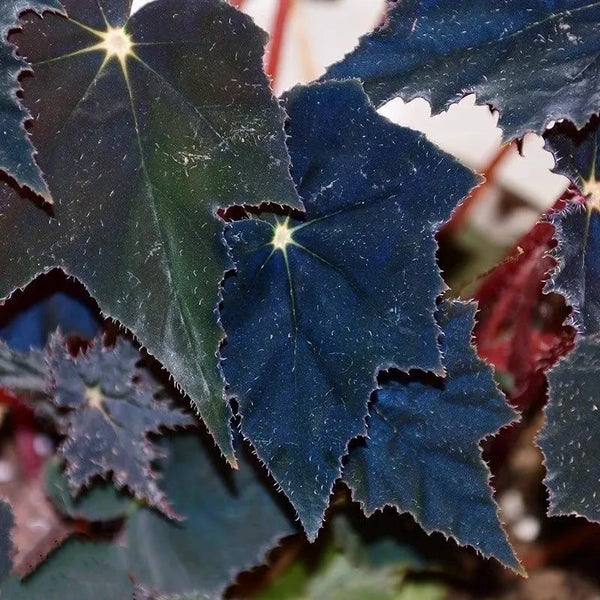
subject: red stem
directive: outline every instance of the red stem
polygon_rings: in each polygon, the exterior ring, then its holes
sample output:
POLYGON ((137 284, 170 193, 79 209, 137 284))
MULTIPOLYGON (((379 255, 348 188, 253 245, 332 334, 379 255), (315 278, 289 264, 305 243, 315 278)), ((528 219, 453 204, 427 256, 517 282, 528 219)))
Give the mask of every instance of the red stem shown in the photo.
POLYGON ((286 26, 292 4, 292 0, 279 0, 273 24, 272 33, 267 53, 266 72, 271 80, 271 87, 275 87, 277 76, 279 72, 280 61, 285 31, 286 26))

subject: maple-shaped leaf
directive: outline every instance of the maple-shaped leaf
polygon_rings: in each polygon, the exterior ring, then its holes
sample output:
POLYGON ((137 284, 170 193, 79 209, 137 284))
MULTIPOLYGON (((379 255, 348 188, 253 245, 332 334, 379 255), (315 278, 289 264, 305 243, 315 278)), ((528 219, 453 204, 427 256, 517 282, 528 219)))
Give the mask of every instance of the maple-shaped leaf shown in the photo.
POLYGON ((367 440, 351 450, 343 476, 368 516, 387 505, 410 512, 426 531, 439 531, 465 545, 470 545, 486 557, 494 557, 517 571, 521 568, 502 530, 489 482, 490 473, 481 456, 480 441, 514 420, 516 414, 509 406, 494 382, 491 367, 478 358, 471 341, 476 304, 444 301, 440 306, 438 320, 443 332, 442 347, 447 374, 442 378, 419 376, 414 372, 385 384, 378 392, 371 406, 367 440))
POLYGON ((33 15, 23 21, 23 32, 12 36, 20 51, 33 65, 35 76, 24 81, 24 102, 34 115, 33 140, 54 201, 52 217, 7 186, 0 186, 2 240, 0 246, 1 296, 5 297, 42 272, 56 266, 82 281, 104 312, 129 327, 151 354, 162 363, 191 398, 224 454, 233 462, 228 406, 225 401, 216 354, 222 335, 215 311, 220 280, 230 264, 221 240, 222 223, 215 216, 216 208, 233 204, 258 204, 269 201, 301 207, 290 178, 283 126, 284 114, 271 94, 261 63, 266 36, 249 18, 220 0, 160 0, 150 3, 129 18, 130 2, 119 0, 65 0, 69 19, 48 13, 43 20, 33 15))
POLYGON ((0 581, 6 577, 12 568, 12 554, 13 550, 12 537, 12 531, 14 524, 14 517, 10 505, 6 502, 0 500, 0 581))
POLYGON ((0 387, 6 388, 12 391, 18 392, 39 393, 44 394, 47 388, 47 367, 44 355, 42 351, 33 349, 27 353, 22 353, 12 349, 4 342, 0 340, 0 387))
POLYGON ((184 517, 183 522, 174 522, 149 509, 140 509, 128 520, 123 538, 128 550, 128 567, 135 581, 160 597, 171 594, 191 595, 195 593, 204 598, 219 598, 238 573, 262 563, 267 553, 282 537, 298 532, 282 508, 269 483, 264 480, 240 447, 238 454, 241 463, 238 471, 224 470, 205 449, 201 439, 196 433, 191 432, 163 440, 167 458, 160 462, 164 475, 160 485, 173 504, 176 511, 184 517))
POLYGON ((583 201, 569 203, 565 209, 550 216, 556 231, 557 245, 553 255, 557 262, 557 267, 547 285, 545 290, 562 294, 573 309, 571 320, 580 333, 587 335, 600 332, 600 247, 600 164, 596 157, 600 140, 598 130, 600 123, 599 119, 593 119, 582 131, 576 131, 574 127, 567 124, 558 125, 546 135, 546 145, 556 158, 556 171, 569 177, 581 194, 583 201))
POLYGON ((125 549, 107 542, 97 543, 70 540, 39 566, 33 574, 22 580, 14 574, 0 584, 0 597, 7 600, 63 600, 74 598, 81 600, 130 599, 133 595, 133 586, 125 567, 125 549))
POLYGON ((26 186, 36 193, 50 200, 50 195, 45 181, 34 159, 34 148, 25 129, 24 122, 29 118, 29 114, 19 102, 17 95, 20 85, 18 81, 19 75, 28 68, 27 62, 15 55, 15 47, 6 41, 9 31, 16 27, 19 14, 25 11, 35 11, 40 14, 45 10, 62 11, 62 5, 56 0, 11 0, 0 3, 0 168, 22 185, 26 186))
POLYGON ((22 581, 12 577, 0 588, 7 600, 59 600, 75 598, 79 600, 130 599, 135 588, 153 599, 186 597, 218 600, 239 572, 262 563, 266 555, 282 537, 298 532, 282 507, 272 488, 243 450, 239 447, 240 469, 233 472, 195 431, 161 439, 161 465, 164 475, 160 485, 184 520, 173 522, 149 508, 141 507, 130 516, 118 538, 112 543, 83 543, 73 539, 56 551, 32 574, 22 581))
POLYGON ((157 401, 154 396, 155 390, 136 382, 138 375, 136 365, 140 360, 139 352, 129 342, 119 338, 114 347, 107 348, 97 341, 85 353, 73 358, 57 338, 50 341, 49 359, 52 382, 48 389, 55 406, 66 411, 58 417, 58 427, 66 436, 59 448, 59 455, 67 461, 66 473, 72 492, 77 493, 95 477, 105 477, 110 474, 118 488, 126 487, 138 497, 172 515, 167 499, 157 486, 151 463, 159 457, 156 447, 148 437, 148 433, 158 433, 164 428, 174 428, 193 424, 192 418, 164 401, 157 401))
POLYGON ((537 441, 544 453, 547 472, 545 480, 550 496, 550 515, 576 514, 594 521, 600 521, 600 462, 598 458, 600 451, 598 432, 600 428, 600 397, 598 385, 598 374, 600 367, 600 337, 596 335, 580 337, 572 353, 560 362, 548 374, 550 400, 546 408, 546 423, 537 441))
POLYGON ((295 181, 307 211, 302 221, 267 215, 234 223, 226 232, 238 273, 225 281, 222 320, 227 336, 223 369, 242 416, 241 430, 295 507, 310 539, 317 535, 333 484, 341 472, 341 460, 351 439, 364 432, 368 400, 379 368, 419 369, 443 372, 437 342, 439 330, 434 318, 435 300, 444 287, 435 259, 437 229, 476 182, 475 176, 414 131, 396 126, 377 114, 357 82, 334 82, 296 89, 287 96, 286 105, 290 117, 289 144, 295 181))
POLYGON ((468 93, 476 93, 478 102, 489 104, 500 111, 500 122, 505 140, 518 138, 528 131, 542 133, 551 121, 564 117, 583 126, 591 113, 600 110, 600 92, 597 85, 600 69, 597 60, 600 49, 600 5, 588 0, 531 0, 524 2, 497 0, 491 5, 483 0, 404 0, 390 3, 385 24, 374 32, 363 37, 355 50, 329 69, 325 77, 331 79, 360 78, 371 100, 378 106, 395 97, 408 101, 417 97, 426 99, 431 105, 433 114, 439 112, 468 93))

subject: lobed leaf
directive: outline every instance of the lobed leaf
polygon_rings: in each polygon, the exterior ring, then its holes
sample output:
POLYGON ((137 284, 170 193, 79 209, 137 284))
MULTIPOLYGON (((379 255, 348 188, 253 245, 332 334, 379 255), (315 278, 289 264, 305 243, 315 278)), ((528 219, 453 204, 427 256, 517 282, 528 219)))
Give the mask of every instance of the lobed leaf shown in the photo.
POLYGON ((130 329, 188 393, 222 451, 233 461, 228 406, 223 397, 223 387, 216 354, 222 335, 215 311, 219 283, 230 264, 221 241, 222 223, 214 216, 218 207, 233 204, 260 204, 266 200, 301 208, 289 176, 283 124, 284 114, 271 94, 261 63, 266 36, 249 18, 220 0, 159 0, 146 5, 130 17, 130 2, 119 0, 65 0, 68 18, 50 14, 43 20, 33 16, 23 19, 23 32, 13 35, 21 54, 33 63, 35 76, 24 82, 24 101, 34 117, 33 140, 54 201, 50 215, 19 196, 10 186, 1 186, 3 241, 0 245, 1 296, 5 297, 40 273, 56 266, 83 282, 103 311, 130 329))
POLYGON ((550 515, 577 514, 593 521, 600 521, 600 495, 598 485, 600 478, 600 464, 598 460, 600 449, 597 433, 600 427, 600 399, 598 393, 598 371, 600 367, 600 338, 596 335, 579 337, 573 352, 556 365, 548 374, 550 400, 546 408, 546 423, 537 441, 544 454, 547 473, 545 482, 550 494, 550 515))
POLYGON ((133 598, 133 587, 125 567, 125 549, 109 543, 95 543, 70 540, 38 568, 33 575, 21 580, 15 575, 0 583, 1 597, 12 600, 65 600, 65 598, 76 598, 80 600, 119 599, 133 598))
POLYGON ((113 543, 69 541, 24 581, 13 576, 0 585, 4 597, 11 600, 116 599, 137 597, 154 599, 197 598, 217 600, 239 572, 262 562, 266 554, 280 538, 297 532, 273 492, 240 450, 240 470, 230 470, 197 433, 184 433, 162 440, 160 465, 164 474, 161 483, 164 494, 172 500, 174 507, 184 518, 175 522, 149 508, 139 507, 137 511, 132 510, 123 530, 113 543))
POLYGON ((225 235, 236 265, 236 276, 226 279, 221 317, 228 337, 223 353, 223 370, 242 417, 241 429, 294 506, 310 539, 318 532, 334 481, 340 476, 341 459, 351 438, 364 433, 368 401, 379 368, 420 369, 443 372, 437 341, 439 330, 433 315, 443 284, 435 259, 437 229, 476 182, 475 176, 413 131, 396 126, 377 114, 356 82, 328 83, 294 89, 286 98, 294 179, 307 211, 302 221, 266 215, 231 224, 225 235))
POLYGON ((546 291, 561 293, 573 310, 571 319, 579 332, 586 335, 600 333, 600 262, 597 258, 600 254, 600 183, 600 165, 596 160, 598 145, 598 121, 594 120, 579 133, 564 126, 554 128, 546 136, 547 147, 553 152, 557 162, 556 171, 569 177, 586 199, 584 203, 570 203, 564 211, 553 214, 551 220, 556 230, 555 236, 558 242, 554 254, 557 263, 557 267, 546 287, 546 291))
POLYGON ((408 101, 418 97, 426 99, 431 104, 433 113, 439 112, 468 93, 475 93, 479 102, 489 104, 500 111, 500 123, 505 141, 520 138, 529 130, 541 134, 551 121, 566 118, 582 126, 592 113, 600 110, 600 91, 596 83, 600 72, 600 4, 587 0, 498 0, 491 5, 483 0, 404 0, 390 3, 385 25, 362 38, 356 49, 327 71, 326 79, 360 78, 372 102, 378 106, 395 97, 408 101))
POLYGON ((387 505, 410 512, 426 531, 439 531, 465 545, 469 545, 485 556, 494 558, 518 571, 520 567, 498 519, 497 510, 489 484, 490 472, 481 457, 480 441, 511 422, 516 415, 494 383, 492 369, 478 357, 471 343, 471 335, 474 324, 475 304, 445 301, 440 306, 438 320, 443 332, 442 347, 447 375, 443 378, 419 378, 415 373, 387 383, 378 391, 371 406, 367 440, 351 450, 343 476, 368 516, 387 505))
POLYGON ((26 11, 35 11, 40 14, 48 10, 62 12, 62 7, 58 0, 13 0, 0 3, 0 169, 6 172, 21 185, 26 186, 49 201, 50 197, 48 188, 34 159, 34 148, 24 126, 24 122, 29 118, 29 114, 21 104, 17 97, 17 93, 20 87, 19 76, 23 71, 28 70, 28 63, 16 55, 14 46, 6 41, 10 30, 16 27, 19 14, 26 11))
POLYGON ((163 429, 193 425, 193 419, 164 401, 158 401, 153 397, 156 390, 135 382, 138 374, 136 366, 140 359, 139 352, 128 342, 119 338, 113 348, 106 348, 100 343, 93 344, 85 354, 72 358, 59 339, 51 340, 49 352, 49 363, 52 382, 49 392, 55 405, 64 412, 58 415, 58 427, 66 436, 59 448, 59 455, 67 461, 66 473, 72 493, 77 494, 96 477, 105 477, 110 474, 118 488, 126 487, 136 496, 172 515, 171 509, 165 496, 156 485, 155 474, 150 465, 160 456, 155 445, 148 437, 148 433, 158 433, 163 429))

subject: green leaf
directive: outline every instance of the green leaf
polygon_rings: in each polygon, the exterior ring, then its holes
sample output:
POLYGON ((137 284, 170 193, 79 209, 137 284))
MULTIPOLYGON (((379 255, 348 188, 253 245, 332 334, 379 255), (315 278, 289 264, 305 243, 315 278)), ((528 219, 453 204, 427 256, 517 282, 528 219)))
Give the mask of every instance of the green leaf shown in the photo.
POLYGON ((148 437, 148 433, 158 433, 164 428, 174 428, 193 424, 191 417, 173 407, 166 400, 158 401, 153 397, 156 390, 136 381, 139 377, 136 365, 140 360, 139 351, 129 342, 118 337, 115 347, 107 348, 98 340, 83 355, 73 358, 56 337, 50 342, 49 361, 52 382, 51 387, 52 401, 62 411, 58 417, 58 425, 65 438, 58 450, 59 454, 68 463, 65 471, 72 493, 78 493, 96 477, 106 477, 109 473, 118 488, 126 487, 137 497, 159 508, 167 514, 173 515, 167 499, 157 486, 151 463, 161 455, 148 437))
POLYGON ((74 499, 60 461, 54 456, 47 464, 45 470, 45 484, 47 493, 56 508, 61 514, 74 519, 82 519, 93 522, 111 521, 125 517, 132 509, 133 499, 121 490, 117 490, 111 482, 106 481, 94 482, 89 489, 83 491, 78 497, 74 499))
POLYGON ((173 522, 149 509, 141 509, 128 520, 123 538, 128 548, 128 566, 136 581, 159 596, 176 594, 189 595, 197 594, 209 598, 218 598, 239 572, 260 564, 269 550, 283 537, 296 531, 274 496, 269 484, 261 480, 252 464, 239 452, 242 463, 238 472, 221 468, 207 452, 198 435, 190 433, 177 435, 165 444, 168 458, 162 462, 164 476, 161 485, 177 512, 185 517, 182 522, 173 522))
POLYGON ((573 308, 570 320, 579 332, 586 335, 600 333, 600 234, 600 161, 596 160, 600 140, 598 119, 593 119, 584 129, 578 132, 570 124, 560 124, 546 134, 546 147, 554 153, 556 161, 556 171, 568 177, 587 200, 584 204, 570 204, 564 211, 553 214, 550 218, 555 228, 555 237, 558 243, 553 253, 557 266, 544 291, 560 293, 573 308))
POLYGON ((21 53, 33 63, 35 76, 24 82, 24 101, 34 116, 33 140, 54 201, 51 217, 7 186, 2 187, 0 270, 3 274, 0 295, 5 297, 43 271, 56 266, 82 281, 104 312, 132 330, 149 352, 161 362, 190 397, 223 452, 233 462, 229 406, 225 403, 216 353, 223 334, 215 313, 219 284, 230 263, 221 240, 222 223, 214 216, 218 206, 272 202, 301 207, 290 179, 283 124, 284 114, 271 94, 261 63, 266 36, 249 18, 220 0, 156 0, 129 17, 130 2, 119 0, 69 0, 64 3, 70 19, 54 15, 23 19, 23 33, 13 35, 21 53))
POLYGON ((546 423, 539 437, 538 442, 544 454, 547 473, 545 482, 550 494, 550 515, 576 514, 594 521, 600 521, 600 463, 598 459, 600 451, 600 442, 597 435, 600 427, 600 395, 598 385, 598 374, 600 367, 600 339, 598 335, 580 337, 571 354, 561 361, 548 373, 549 389, 549 401, 545 410, 546 423))
POLYGON ((437 318, 443 331, 442 348, 447 373, 444 378, 421 376, 414 372, 409 376, 397 376, 379 390, 371 407, 367 440, 351 451, 343 476, 368 516, 387 505, 410 512, 426 531, 439 531, 457 540, 460 544, 472 546, 484 556, 493 557, 516 570, 520 570, 520 565, 509 544, 500 523, 489 483, 490 473, 481 457, 480 440, 510 423, 516 415, 494 383, 492 369, 478 358, 471 342, 475 304, 442 302, 437 318))
POLYGON ((378 369, 394 367, 406 370, 413 368, 442 372, 438 343, 439 329, 432 314, 443 284, 435 259, 435 231, 477 181, 473 174, 425 140, 420 134, 394 125, 376 113, 357 82, 329 83, 294 89, 285 101, 290 117, 289 142, 294 178, 307 210, 303 221, 266 215, 235 223, 225 232, 238 272, 225 281, 222 321, 228 337, 223 352, 223 370, 242 417, 241 429, 292 503, 310 539, 315 538, 350 439, 365 432, 367 405, 378 369))
POLYGON ((468 93, 476 93, 478 103, 487 103, 500 111, 500 122, 505 140, 515 139, 530 131, 541 134, 551 121, 566 118, 582 126, 591 114, 600 110, 600 92, 597 82, 600 72, 600 4, 589 0, 532 0, 525 2, 510 0, 495 0, 492 6, 485 0, 402 0, 390 4, 385 25, 362 39, 356 49, 330 68, 325 77, 329 79, 359 78, 372 101, 378 106, 395 97, 408 101, 418 97, 430 102, 433 114, 439 112, 468 93))
POLYGON ((132 598, 133 587, 125 567, 125 549, 108 543, 96 543, 71 540, 48 558, 33 574, 22 581, 16 576, 12 576, 0 584, 1 598, 8 600, 65 600, 70 597, 79 600, 103 600, 108 599, 121 600, 132 598))
POLYGON ((36 193, 48 200, 50 196, 47 186, 39 169, 34 160, 34 149, 23 123, 29 118, 29 114, 23 107, 17 98, 17 92, 20 87, 18 80, 20 74, 29 68, 27 62, 16 56, 14 46, 6 41, 10 30, 16 27, 19 13, 32 10, 40 14, 47 10, 62 12, 62 5, 56 0, 11 0, 2 2, 0 8, 0 168, 14 178, 19 185, 26 186, 36 193))
POLYGON ((0 386, 13 391, 38 394, 46 392, 48 383, 47 378, 47 368, 43 352, 33 349, 26 354, 13 350, 4 342, 0 340, 0 386))
POLYGON ((14 520, 12 511, 10 505, 6 502, 0 500, 0 582, 6 577, 12 568, 12 559, 11 555, 13 550, 12 537, 12 529, 14 525, 14 520))

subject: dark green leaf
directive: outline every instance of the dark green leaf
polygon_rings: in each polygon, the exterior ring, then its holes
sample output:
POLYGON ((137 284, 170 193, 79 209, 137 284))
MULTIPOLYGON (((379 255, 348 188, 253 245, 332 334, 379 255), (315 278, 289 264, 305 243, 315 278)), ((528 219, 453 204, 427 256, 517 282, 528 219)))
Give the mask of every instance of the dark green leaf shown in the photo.
POLYGON ((69 599, 84 600, 124 600, 132 598, 133 587, 125 567, 125 549, 108 543, 100 543, 82 542, 73 540, 68 542, 39 567, 34 574, 22 581, 16 576, 10 576, 0 587, 2 600, 65 600, 69 599))
POLYGON ((222 226, 214 214, 219 205, 254 204, 269 201, 300 207, 288 171, 288 158, 282 126, 284 114, 272 96, 261 63, 266 36, 250 19, 221 0, 157 0, 128 18, 130 3, 123 0, 69 0, 64 3, 70 19, 48 14, 43 21, 33 15, 24 22, 24 32, 13 37, 21 52, 33 63, 36 76, 25 81, 24 101, 34 116, 33 140, 54 201, 53 219, 5 185, 2 190, 0 269, 3 275, 0 296, 5 296, 54 265, 83 281, 104 312, 131 329, 151 354, 161 361, 192 399, 223 452, 233 461, 228 407, 224 399, 216 352, 222 336, 215 312, 219 282, 230 263, 220 238, 222 226), (133 45, 127 55, 105 51, 110 45, 125 54, 130 40, 133 45))
POLYGON ((151 464, 159 455, 156 447, 148 438, 148 433, 158 433, 161 429, 192 425, 191 417, 174 408, 166 401, 156 401, 153 390, 143 383, 135 383, 138 376, 136 364, 140 359, 139 353, 130 343, 119 338, 114 348, 106 348, 98 341, 90 347, 86 353, 74 359, 55 338, 50 344, 50 368, 52 379, 51 391, 53 404, 67 412, 59 416, 59 427, 66 436, 59 448, 59 453, 67 462, 66 473, 72 493, 77 493, 95 478, 112 474, 112 479, 119 488, 126 487, 138 497, 172 515, 166 498, 156 484, 151 464))
POLYGON ((598 483, 600 479, 600 442, 597 434, 600 429, 600 401, 598 383, 598 373, 600 369, 600 338, 595 335, 580 338, 571 354, 564 359, 548 373, 550 399, 546 409, 546 424, 539 438, 539 443, 544 453, 547 472, 545 481, 550 493, 550 515, 576 514, 600 522, 600 489, 598 483))
POLYGON ((129 569, 136 581, 159 596, 173 594, 192 595, 196 593, 205 598, 218 598, 239 572, 262 562, 267 552, 283 537, 296 531, 271 493, 270 485, 260 480, 253 466, 239 453, 242 463, 239 471, 221 470, 206 450, 197 434, 176 435, 167 445, 168 458, 162 463, 165 475, 161 485, 177 512, 185 517, 181 523, 170 521, 150 509, 141 509, 128 520, 124 537, 128 550, 129 569))
POLYGON ((426 531, 440 531, 455 538, 460 544, 472 546, 485 556, 493 557, 518 571, 520 567, 501 527, 489 483, 490 473, 481 457, 480 440, 511 422, 516 415, 494 383, 491 368, 478 358, 471 342, 475 305, 444 302, 437 316, 443 332, 442 347, 447 375, 443 378, 417 377, 415 373, 387 384, 379 390, 371 407, 367 441, 352 450, 343 476, 368 515, 388 504, 411 513, 426 531))
POLYGON ((12 568, 12 559, 11 555, 13 550, 12 539, 12 530, 14 523, 13 514, 9 504, 0 500, 0 581, 2 581, 9 573, 12 568))
POLYGON ((29 118, 29 114, 22 106, 16 96, 19 87, 18 78, 21 73, 28 68, 27 62, 16 56, 14 46, 6 41, 9 31, 16 27, 18 15, 24 11, 33 10, 40 14, 46 10, 61 11, 63 6, 56 0, 6 0, 0 4, 0 169, 6 172, 20 184, 28 187, 48 200, 50 196, 47 186, 33 157, 34 149, 24 126, 24 121, 29 118))
POLYGON ((444 287, 435 260, 436 244, 433 233, 477 181, 474 176, 415 132, 394 125, 376 113, 357 82, 323 84, 294 90, 286 100, 291 122, 289 143, 295 180, 307 210, 304 222, 267 216, 234 223, 226 233, 238 274, 225 280, 223 322, 228 338, 223 353, 223 368, 242 415, 241 429, 296 509, 310 539, 315 537, 350 439, 364 432, 367 406, 378 369, 394 366, 406 370, 413 368, 442 372, 437 339, 440 331, 434 319, 435 300, 444 287))
POLYGON ((392 3, 385 26, 362 38, 357 48, 329 70, 325 77, 331 79, 360 78, 369 97, 378 106, 395 97, 408 101, 419 96, 430 102, 435 114, 468 93, 476 92, 478 102, 490 104, 500 111, 500 123, 506 140, 518 138, 528 131, 542 133, 550 121, 566 118, 582 126, 591 114, 600 110, 600 91, 597 82, 600 72, 600 4, 587 0, 497 0, 491 4, 485 0, 405 0, 392 3))
POLYGON ((66 516, 75 519, 84 519, 88 521, 110 521, 124 517, 132 510, 132 497, 117 489, 108 481, 94 482, 90 488, 82 492, 75 500, 69 487, 68 480, 64 474, 60 462, 57 458, 53 458, 47 464, 45 474, 46 491, 57 510, 66 516))
POLYGON ((34 393, 45 393, 48 384, 47 377, 47 368, 44 355, 40 350, 32 350, 26 354, 13 350, 4 342, 0 340, 0 386, 14 391, 34 393))
POLYGON ((554 153, 557 163, 556 170, 570 178, 587 200, 584 204, 570 204, 565 211, 551 215, 551 220, 556 229, 555 236, 558 242, 554 251, 557 267, 546 287, 546 292, 556 292, 562 294, 573 309, 571 318, 578 331, 586 335, 600 332, 600 186, 600 161, 596 160, 599 145, 598 120, 594 120, 579 133, 570 125, 562 124, 549 131, 546 137, 547 147, 554 153))

